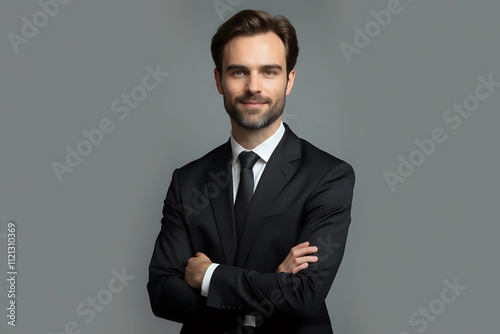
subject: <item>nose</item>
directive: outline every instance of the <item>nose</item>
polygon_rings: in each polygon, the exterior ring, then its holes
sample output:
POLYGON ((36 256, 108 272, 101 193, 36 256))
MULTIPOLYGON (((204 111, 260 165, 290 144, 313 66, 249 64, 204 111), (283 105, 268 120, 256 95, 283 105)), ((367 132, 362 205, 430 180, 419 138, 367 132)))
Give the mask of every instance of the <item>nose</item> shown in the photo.
POLYGON ((256 73, 250 73, 250 75, 248 75, 248 77, 246 85, 246 91, 251 94, 253 94, 260 93, 262 88, 261 87, 261 80, 260 76, 256 73))

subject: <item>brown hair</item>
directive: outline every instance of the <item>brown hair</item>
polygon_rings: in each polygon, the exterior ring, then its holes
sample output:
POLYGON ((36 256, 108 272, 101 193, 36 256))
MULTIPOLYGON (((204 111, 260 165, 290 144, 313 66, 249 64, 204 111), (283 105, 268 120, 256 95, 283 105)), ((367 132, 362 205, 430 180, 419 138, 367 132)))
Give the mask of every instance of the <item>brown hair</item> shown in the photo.
POLYGON ((250 36, 261 33, 266 33, 271 31, 277 34, 284 44, 286 58, 287 76, 294 67, 296 63, 299 51, 299 47, 295 29, 287 18, 280 15, 272 16, 266 12, 255 10, 242 10, 223 23, 212 38, 211 47, 212 56, 217 69, 222 77, 222 52, 225 45, 234 37, 243 35, 250 36))

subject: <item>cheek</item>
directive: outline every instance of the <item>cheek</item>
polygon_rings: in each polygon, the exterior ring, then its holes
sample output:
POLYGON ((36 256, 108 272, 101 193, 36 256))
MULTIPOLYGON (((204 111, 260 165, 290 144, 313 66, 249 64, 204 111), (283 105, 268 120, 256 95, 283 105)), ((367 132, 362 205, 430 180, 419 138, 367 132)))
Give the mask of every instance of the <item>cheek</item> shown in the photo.
POLYGON ((236 82, 230 81, 232 82, 224 82, 223 85, 223 89, 226 96, 231 99, 239 95, 243 95, 244 93, 244 85, 241 84, 236 82))
POLYGON ((283 101, 283 95, 284 97, 283 91, 274 91, 269 93, 269 97, 271 98, 273 102, 271 103, 275 104, 279 103, 282 99, 283 101))
POLYGON ((280 98, 284 95, 286 94, 286 81, 284 82, 278 82, 280 83, 274 82, 270 82, 266 85, 264 86, 265 92, 266 92, 275 100, 280 98))

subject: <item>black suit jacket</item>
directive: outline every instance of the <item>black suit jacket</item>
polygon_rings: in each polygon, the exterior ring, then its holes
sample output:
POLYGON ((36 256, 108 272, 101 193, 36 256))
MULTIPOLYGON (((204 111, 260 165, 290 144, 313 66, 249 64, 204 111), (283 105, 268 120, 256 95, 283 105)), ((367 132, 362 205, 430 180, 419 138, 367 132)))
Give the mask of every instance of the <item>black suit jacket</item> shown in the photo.
POLYGON ((321 334, 333 333, 325 301, 342 259, 347 237, 355 176, 352 167, 347 163, 317 148, 308 142, 297 137, 285 123, 285 133, 269 160, 253 195, 245 222, 242 237, 238 245, 234 223, 231 166, 232 154, 230 140, 201 158, 175 170, 164 203, 161 230, 157 239, 149 269, 150 275, 147 287, 153 312, 156 316, 185 324, 180 333, 308 333, 321 334), (213 273, 208 298, 201 296, 200 290, 191 288, 184 280, 184 271, 189 259, 198 252, 203 252, 215 263, 220 264, 213 273), (317 246, 319 261, 296 274, 276 273, 276 269, 295 245, 305 241, 317 246), (242 327, 246 313, 263 317, 258 327, 242 327))

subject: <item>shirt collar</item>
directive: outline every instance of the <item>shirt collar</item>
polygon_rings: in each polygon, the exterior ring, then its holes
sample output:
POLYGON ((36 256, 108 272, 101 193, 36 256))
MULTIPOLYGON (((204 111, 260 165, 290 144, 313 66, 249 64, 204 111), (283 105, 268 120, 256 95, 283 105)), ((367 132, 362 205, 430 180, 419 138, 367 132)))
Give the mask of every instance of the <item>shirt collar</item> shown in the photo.
MULTIPOLYGON (((266 163, 267 163, 278 144, 282 138, 285 132, 285 128, 281 120, 278 130, 272 135, 267 139, 252 150, 254 152, 266 163)), ((232 160, 233 166, 236 161, 239 155, 243 151, 247 151, 236 141, 231 132, 230 143, 231 141, 232 155, 233 159, 232 160)))

